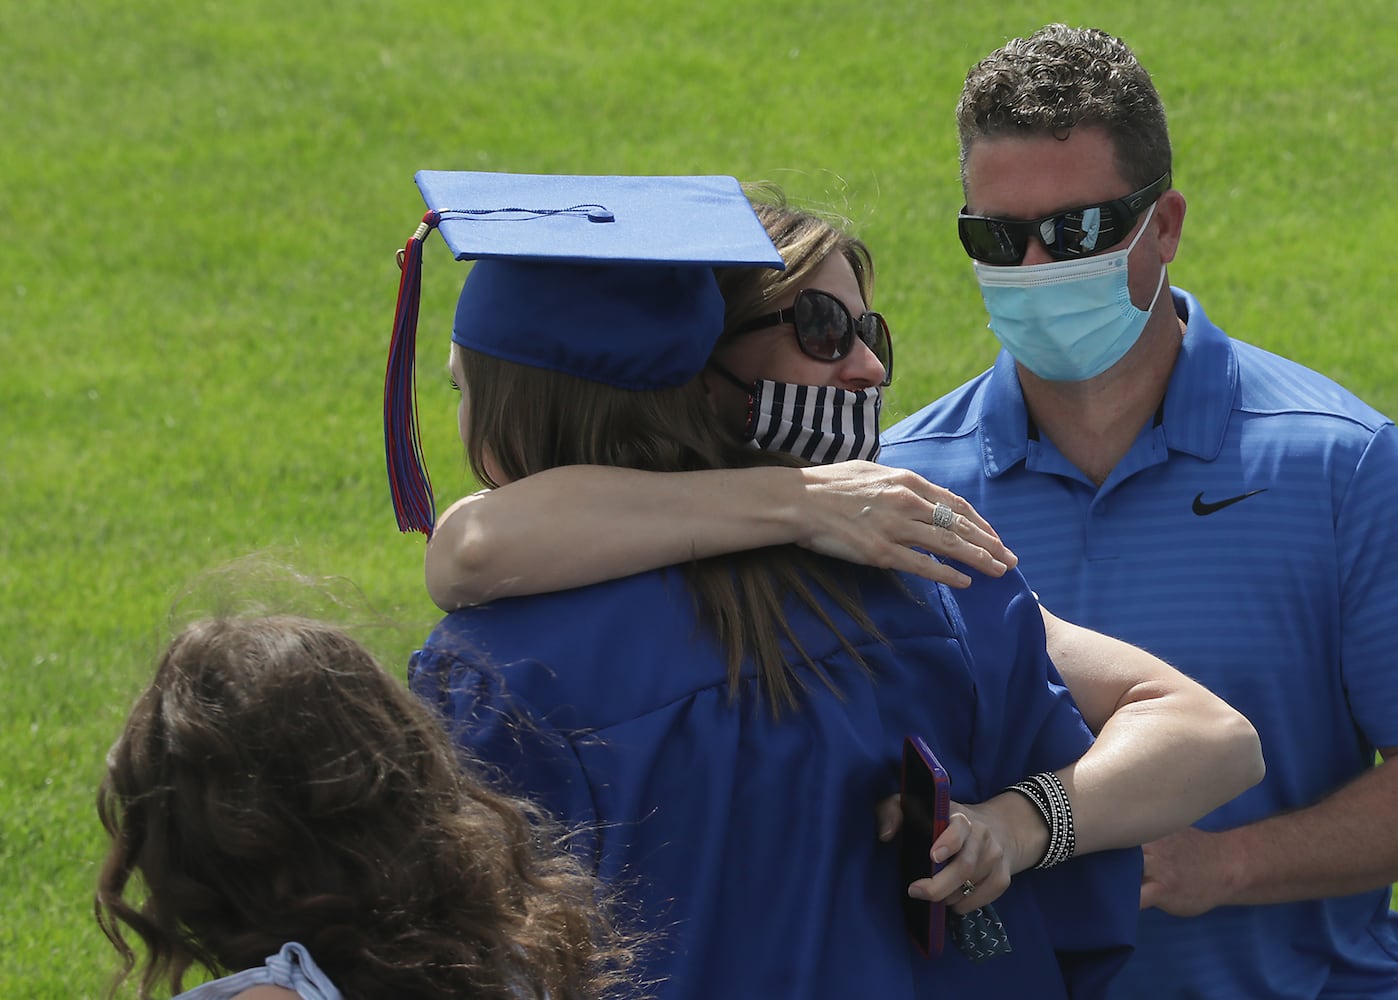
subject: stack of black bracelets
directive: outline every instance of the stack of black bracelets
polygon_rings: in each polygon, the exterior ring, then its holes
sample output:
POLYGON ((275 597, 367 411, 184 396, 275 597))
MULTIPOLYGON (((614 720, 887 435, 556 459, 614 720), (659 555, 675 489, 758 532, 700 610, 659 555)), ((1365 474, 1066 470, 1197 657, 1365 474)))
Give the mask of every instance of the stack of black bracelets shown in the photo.
POLYGON ((1048 847, 1043 857, 1034 867, 1038 869, 1052 868, 1074 856, 1076 846, 1072 813, 1066 790, 1060 779, 1053 772, 1043 772, 1029 777, 1012 785, 1008 789, 1022 794, 1033 803, 1046 823, 1049 833, 1048 847))

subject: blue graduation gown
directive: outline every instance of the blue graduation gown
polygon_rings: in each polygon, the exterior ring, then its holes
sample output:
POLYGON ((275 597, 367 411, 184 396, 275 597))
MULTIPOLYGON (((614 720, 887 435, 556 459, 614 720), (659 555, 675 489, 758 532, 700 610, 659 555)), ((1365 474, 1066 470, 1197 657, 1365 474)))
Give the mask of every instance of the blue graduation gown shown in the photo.
POLYGON ((856 588, 884 641, 868 636, 828 601, 827 610, 870 667, 864 671, 808 609, 789 601, 788 623, 840 692, 832 692, 805 666, 800 708, 774 719, 749 663, 734 699, 721 650, 699 618, 682 572, 667 569, 558 593, 505 600, 447 615, 412 660, 411 687, 449 720, 457 742, 559 818, 585 831, 575 845, 621 894, 640 927, 655 934, 641 965, 662 998, 763 997, 1085 997, 1098 995, 1134 942, 1140 870, 1140 851, 1108 852, 1074 860, 1051 872, 1023 872, 997 904, 1014 951, 974 965, 949 944, 939 959, 922 959, 903 930, 896 846, 876 840, 875 804, 898 789, 902 740, 909 732, 922 735, 949 771, 955 800, 979 802, 1029 773, 1059 767, 1080 756, 1092 739, 1046 656, 1038 606, 1017 572, 1000 581, 979 577, 960 607, 947 589, 833 562, 841 584, 856 588))

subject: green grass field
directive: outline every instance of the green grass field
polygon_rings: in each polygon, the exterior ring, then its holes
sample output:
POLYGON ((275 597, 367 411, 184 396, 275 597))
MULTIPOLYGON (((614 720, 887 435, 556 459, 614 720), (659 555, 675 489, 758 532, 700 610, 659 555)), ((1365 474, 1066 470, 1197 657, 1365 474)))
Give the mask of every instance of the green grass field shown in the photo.
MULTIPOLYGON (((966 67, 993 47, 1048 20, 1099 24, 1127 38, 1153 72, 1171 113, 1179 187, 1190 201, 1185 240, 1171 280, 1194 291, 1228 331, 1329 373, 1390 414, 1398 412, 1398 325, 1390 302, 1398 213, 1395 185, 1398 19, 1390 0, 1147 5, 1031 2, 956 4, 596 0, 371 2, 0 0, 0 529, 0 997, 98 996, 113 960, 90 915, 90 891, 103 841, 91 803, 105 753, 164 636, 170 602, 200 572, 267 550, 307 571, 350 580, 380 623, 370 641, 395 670, 436 617, 420 583, 421 540, 397 535, 384 482, 380 418, 382 369, 398 276, 392 259, 423 212, 411 175, 420 168, 587 173, 724 173, 779 182, 798 202, 841 210, 880 257, 879 304, 897 331, 900 375, 889 414, 897 418, 984 367, 995 353, 971 272, 953 233, 959 197, 952 110, 966 67)), ((463 274, 434 239, 425 269, 421 412, 439 498, 467 490, 445 376, 446 320, 463 274)))

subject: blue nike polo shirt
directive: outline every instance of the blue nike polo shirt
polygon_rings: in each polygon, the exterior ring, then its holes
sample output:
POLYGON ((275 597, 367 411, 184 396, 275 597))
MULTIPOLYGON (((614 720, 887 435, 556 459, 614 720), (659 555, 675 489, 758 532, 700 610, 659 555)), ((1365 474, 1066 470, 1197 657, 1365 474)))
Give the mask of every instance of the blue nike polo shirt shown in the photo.
MULTIPOLYGON (((1201 820, 1204 830, 1223 830, 1312 804, 1373 766, 1375 747, 1398 745, 1398 682, 1393 637, 1398 605, 1398 435, 1391 421, 1321 374, 1224 335, 1190 294, 1172 289, 1177 312, 1188 325, 1162 408, 1100 488, 1037 434, 1028 416, 1012 357, 1002 351, 991 369, 886 432, 881 461, 913 470, 969 499, 1020 557, 1020 567, 1046 607, 1057 615, 1140 645, 1207 685, 1248 716, 1259 732, 1268 766, 1265 781, 1201 820)), ((1398 925, 1387 888, 1349 896, 1262 907, 1224 907, 1188 920, 1151 910, 1143 913, 1137 952, 1115 984, 1114 996, 1293 997, 1341 996, 1398 997, 1398 925)))

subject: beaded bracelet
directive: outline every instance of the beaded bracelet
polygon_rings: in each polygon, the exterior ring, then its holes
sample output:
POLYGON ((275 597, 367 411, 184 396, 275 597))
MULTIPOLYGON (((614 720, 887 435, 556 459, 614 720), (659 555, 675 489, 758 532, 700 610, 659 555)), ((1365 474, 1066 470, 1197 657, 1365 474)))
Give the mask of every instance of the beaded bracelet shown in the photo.
POLYGON ((1069 859, 1074 855, 1076 847, 1072 811, 1065 788, 1057 775, 1051 772, 1043 772, 1029 777, 1008 787, 1006 791, 1015 791, 1029 799, 1039 811, 1049 830, 1049 841, 1044 855, 1034 868, 1045 869, 1053 867, 1069 859))

